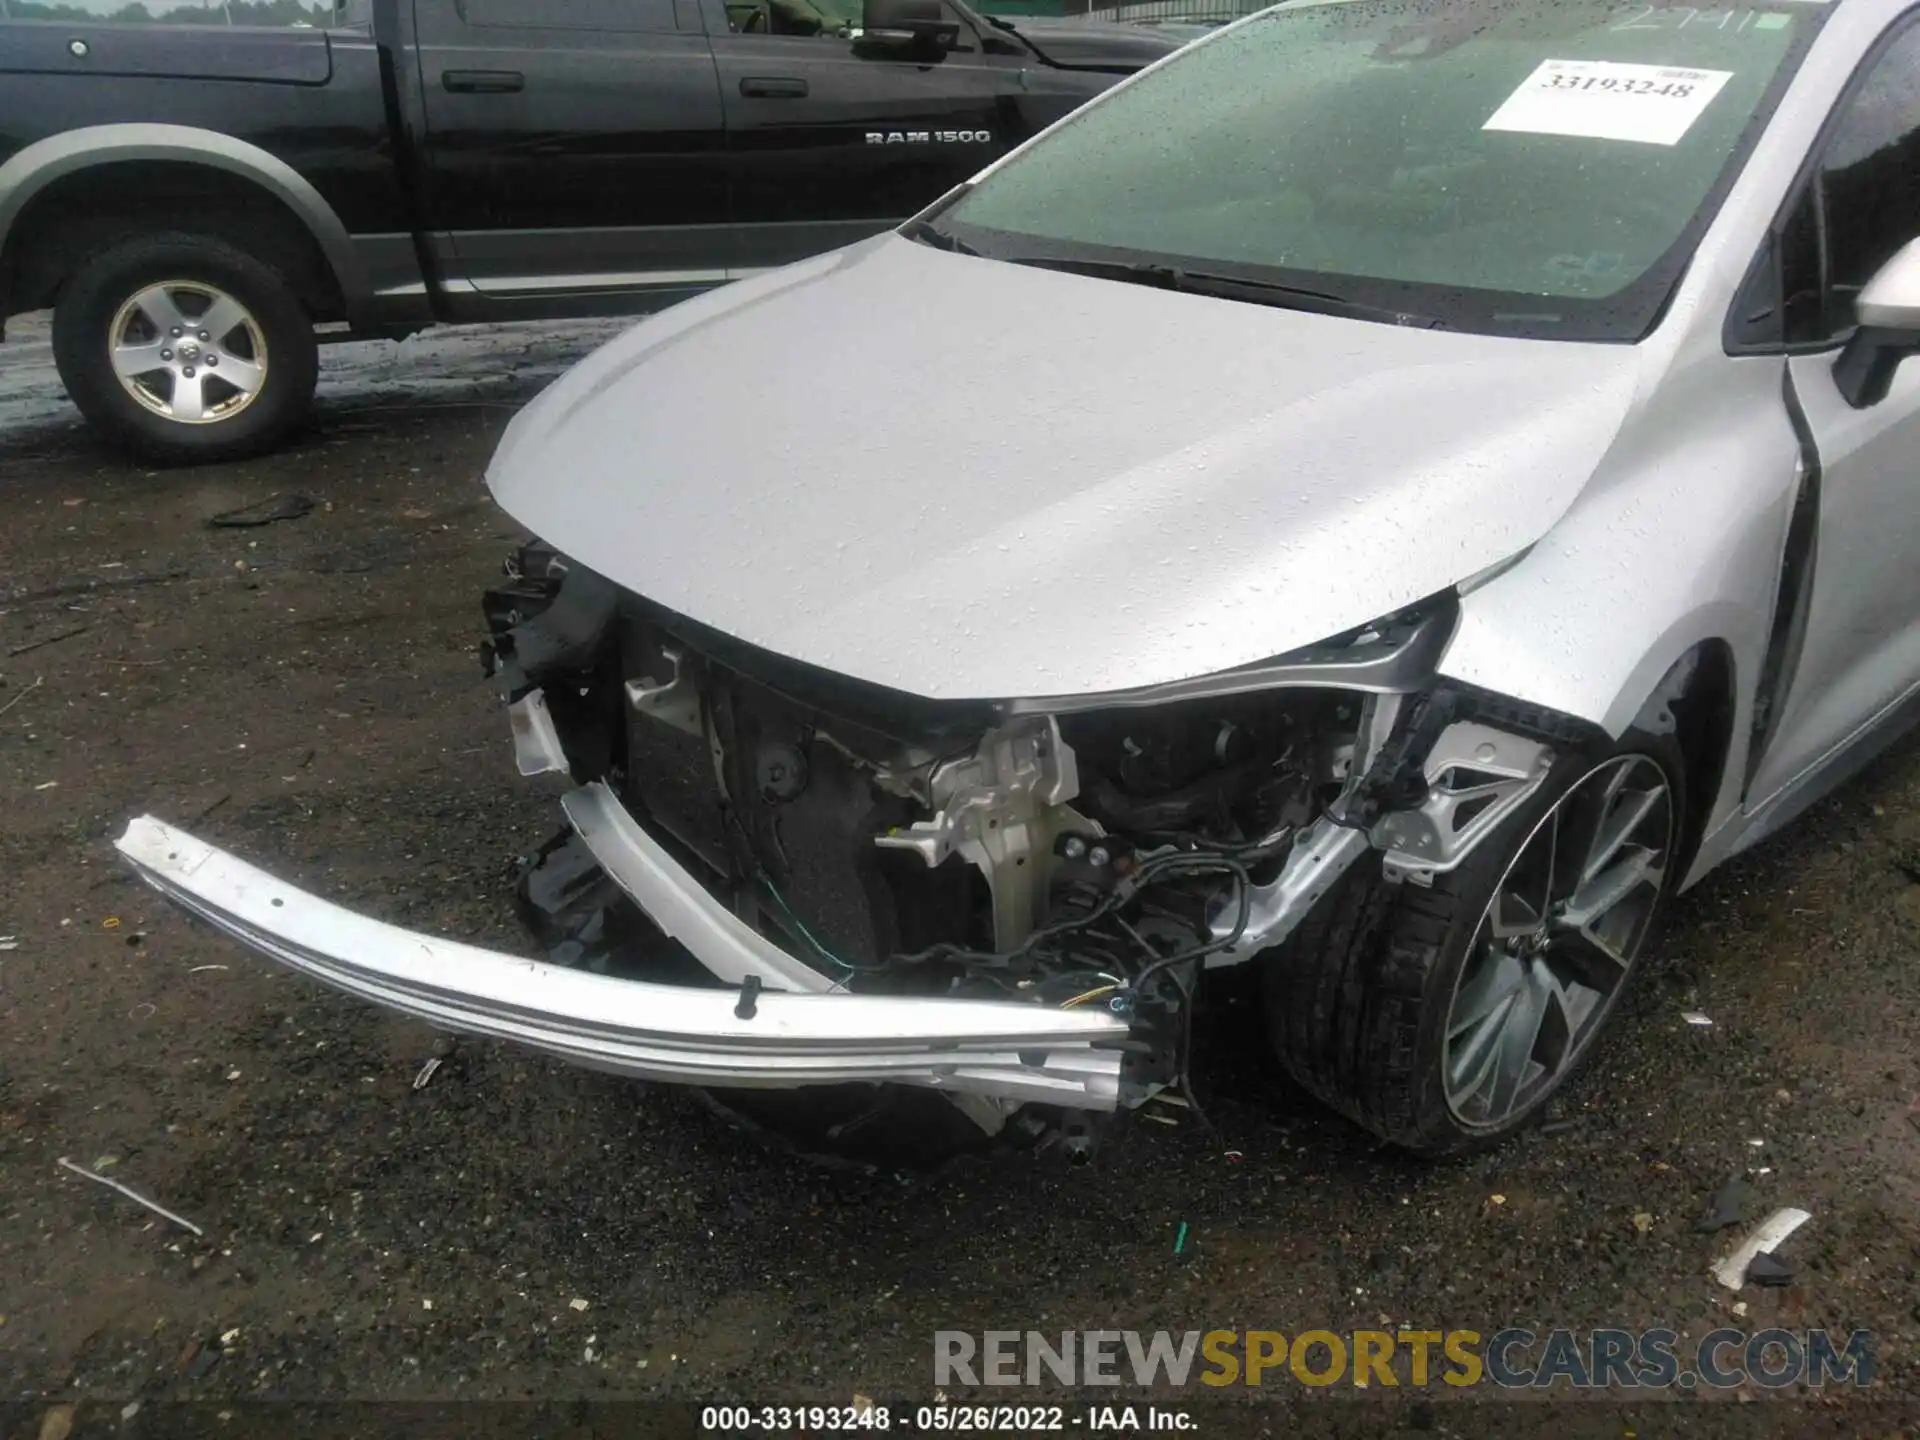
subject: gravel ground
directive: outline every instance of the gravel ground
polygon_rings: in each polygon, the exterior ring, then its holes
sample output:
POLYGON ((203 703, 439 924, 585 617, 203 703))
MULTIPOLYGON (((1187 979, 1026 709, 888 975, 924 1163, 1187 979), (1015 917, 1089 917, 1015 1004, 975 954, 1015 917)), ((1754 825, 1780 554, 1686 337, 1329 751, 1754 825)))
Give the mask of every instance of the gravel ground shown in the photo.
POLYGON ((0 964, 0 1396, 0 1432, 57 1436, 74 1401, 82 1428, 197 1415, 180 1433, 259 1433, 217 1419, 248 1401, 930 1400, 936 1329, 1331 1329, 1589 1326, 1871 1329, 1879 1364, 1869 1393, 1662 1394, 1627 1412, 1606 1403, 1496 1407, 1483 1390, 1403 1398, 1279 1389, 1202 1427, 1215 1434, 1278 1432, 1300 1405, 1314 1434, 1393 1428, 1479 1436, 1549 1420, 1555 1433, 1913 1435, 1920 1407, 1920 773, 1920 743, 1906 743, 1784 837, 1697 888, 1552 1132, 1469 1161, 1425 1166, 1387 1152, 1294 1094, 1255 1057, 1236 1005, 1215 1016, 1200 1084, 1219 1136, 1193 1123, 1125 1125, 1083 1170, 1028 1158, 983 1162, 922 1183, 820 1170, 754 1146, 680 1092, 581 1072, 491 1044, 462 1044, 423 1091, 411 1086, 436 1037, 267 966, 170 912, 115 864, 110 841, 129 815, 151 810, 327 895, 402 924, 517 949, 506 872, 556 827, 552 795, 514 779, 503 719, 477 668, 478 594, 518 531, 489 502, 478 474, 512 407, 615 326, 530 326, 331 352, 320 428, 291 453, 241 466, 153 474, 94 449, 47 374, 43 328, 28 322, 0 352, 0 782, 7 796, 0 964), (1791 1203, 1815 1217, 1783 1250, 1801 1269, 1789 1288, 1725 1292, 1705 1272, 1729 1238, 1694 1229, 1713 1192, 1736 1174, 1752 1181, 1751 1217, 1791 1203), (289 490, 319 502, 307 517, 255 531, 208 529, 208 516, 289 490), (60 1156, 103 1170, 203 1227, 198 1238, 59 1168, 60 1156))

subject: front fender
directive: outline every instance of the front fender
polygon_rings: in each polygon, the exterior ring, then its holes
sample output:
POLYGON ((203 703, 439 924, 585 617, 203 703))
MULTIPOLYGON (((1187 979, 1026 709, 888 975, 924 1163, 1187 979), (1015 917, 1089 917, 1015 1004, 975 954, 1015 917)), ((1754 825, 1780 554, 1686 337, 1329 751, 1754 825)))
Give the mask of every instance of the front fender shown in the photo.
POLYGON ((1444 676, 1592 722, 1616 738, 1630 726, 1673 666, 1702 643, 1723 642, 1732 651, 1736 693, 1728 758, 1707 825, 1716 826, 1737 807, 1754 701, 1754 679, 1762 670, 1801 452, 1781 397, 1778 360, 1715 358, 1631 419, 1620 442, 1575 506, 1518 564, 1464 597, 1458 629, 1438 668, 1444 676))
POLYGON ((19 216, 48 185, 98 165, 130 161, 180 161, 222 170, 253 182, 284 204, 314 237, 332 271, 352 319, 361 317, 371 296, 371 286, 342 220, 316 188, 284 161, 248 141, 196 127, 141 122, 98 125, 64 132, 27 146, 0 165, 0 254, 19 216))

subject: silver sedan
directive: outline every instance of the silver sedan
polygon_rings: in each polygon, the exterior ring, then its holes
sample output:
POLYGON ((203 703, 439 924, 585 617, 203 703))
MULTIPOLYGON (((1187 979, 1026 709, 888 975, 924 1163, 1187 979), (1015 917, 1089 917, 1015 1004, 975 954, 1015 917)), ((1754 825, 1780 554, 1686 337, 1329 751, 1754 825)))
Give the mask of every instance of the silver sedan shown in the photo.
POLYGON ((622 1071, 705 1087, 933 1092, 980 1135, 1068 1136, 1187 1082, 1195 995, 1234 966, 1257 970, 1278 1055, 1306 1088, 1394 1143, 1432 1154, 1498 1141, 1534 1120, 1592 1048, 1650 948, 1670 897, 1788 821, 1909 725, 1920 686, 1920 330, 1920 26, 1906 0, 1775 1, 1723 12, 1595 0, 1470 0, 1438 10, 1357 0, 1283 5, 1214 32, 1109 92, 891 234, 702 296, 651 319, 586 360, 517 418, 489 471, 495 498, 534 535, 489 600, 491 673, 511 708, 521 770, 570 774, 569 829, 521 884, 643 917, 693 968, 674 976, 635 949, 583 967, 578 945, 535 962, 405 933, 325 904, 149 818, 120 847, 151 882, 261 951, 382 1005, 622 1071))

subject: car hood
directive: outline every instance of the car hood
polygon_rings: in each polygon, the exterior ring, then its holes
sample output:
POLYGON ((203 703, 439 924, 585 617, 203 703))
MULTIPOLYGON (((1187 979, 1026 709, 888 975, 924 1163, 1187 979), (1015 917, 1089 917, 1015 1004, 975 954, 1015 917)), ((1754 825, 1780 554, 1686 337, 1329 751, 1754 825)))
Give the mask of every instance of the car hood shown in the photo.
POLYGON ((599 349, 537 398, 509 427, 487 475, 497 502, 538 536, 625 588, 734 637, 804 662, 933 699, 992 699, 1103 692, 1213 673, 1307 646, 1433 594, 1522 550, 1553 526, 1590 478, 1632 403, 1637 359, 1633 347, 1501 339, 1369 323, 1149 288, 941 252, 891 234, 678 304, 599 349))
POLYGON ((1071 17, 1008 16, 997 17, 1038 52, 1048 63, 1060 68, 1128 71, 1142 68, 1185 44, 1193 36, 1177 35, 1125 22, 1104 22, 1071 17))

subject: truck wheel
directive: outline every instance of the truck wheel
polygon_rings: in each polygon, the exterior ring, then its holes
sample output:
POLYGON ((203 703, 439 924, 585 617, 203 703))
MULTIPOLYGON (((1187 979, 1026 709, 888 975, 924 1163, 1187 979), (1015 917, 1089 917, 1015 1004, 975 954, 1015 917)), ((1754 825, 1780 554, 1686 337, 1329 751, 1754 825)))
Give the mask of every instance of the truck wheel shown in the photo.
POLYGON ((1672 737, 1631 732, 1608 753, 1565 756, 1536 795, 1454 872, 1436 876, 1431 887, 1387 884, 1373 866, 1356 867, 1267 962, 1262 979, 1270 1034, 1285 1069, 1308 1091, 1386 1140, 1418 1153, 1437 1156, 1487 1147, 1524 1130, 1584 1062, 1655 933, 1676 882, 1686 798, 1682 755, 1672 737))
POLYGON ((310 318, 287 280, 269 265, 212 236, 165 233, 122 242, 90 258, 69 281, 56 304, 53 329, 55 361, 69 394, 88 420, 116 442, 151 460, 169 463, 205 463, 239 458, 271 449, 309 417, 317 378, 317 346, 310 318))

